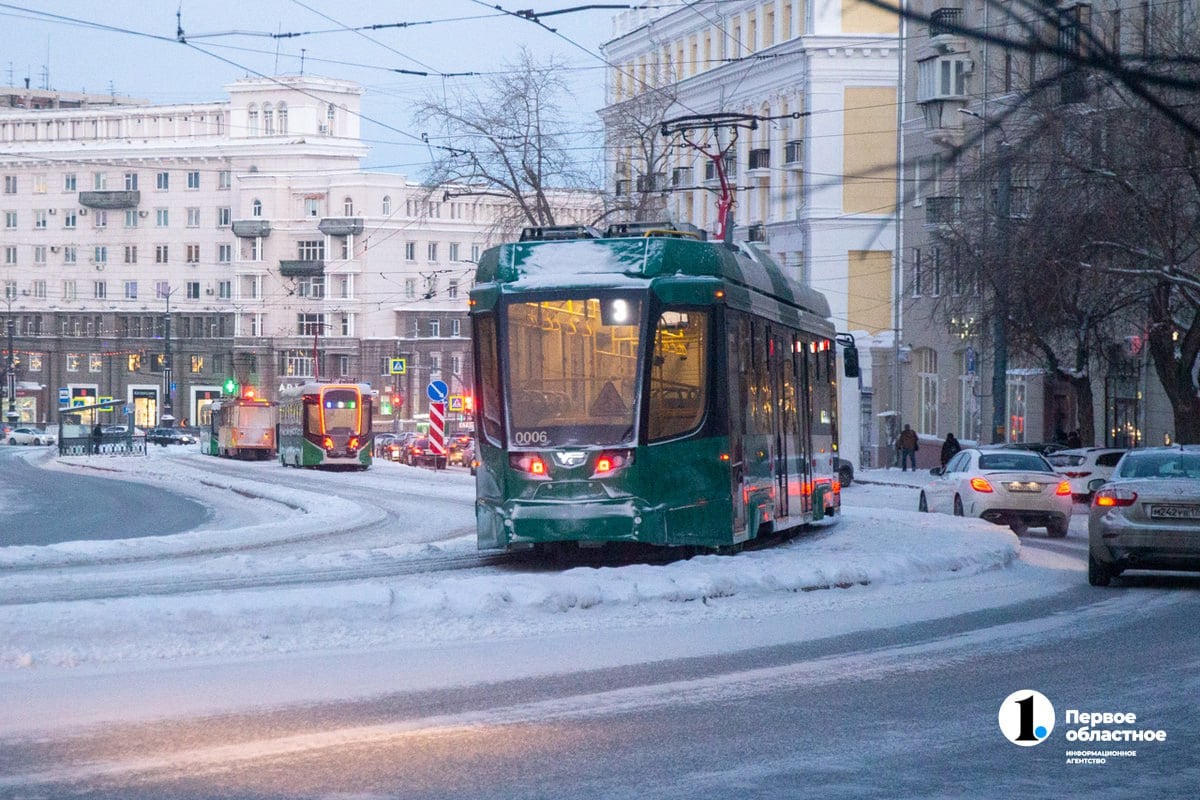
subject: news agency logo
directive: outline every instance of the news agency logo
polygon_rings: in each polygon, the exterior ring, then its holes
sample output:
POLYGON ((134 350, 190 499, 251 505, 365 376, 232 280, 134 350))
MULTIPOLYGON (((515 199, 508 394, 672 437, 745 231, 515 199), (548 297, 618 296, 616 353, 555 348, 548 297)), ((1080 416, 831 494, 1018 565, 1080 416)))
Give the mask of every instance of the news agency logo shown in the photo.
POLYGON ((1046 740, 1053 730, 1055 723, 1055 710, 1049 699, 1039 692, 1032 690, 1022 690, 1010 694, 1001 704, 998 716, 999 727, 1004 735, 1014 744, 1026 747, 1034 746, 1046 740))

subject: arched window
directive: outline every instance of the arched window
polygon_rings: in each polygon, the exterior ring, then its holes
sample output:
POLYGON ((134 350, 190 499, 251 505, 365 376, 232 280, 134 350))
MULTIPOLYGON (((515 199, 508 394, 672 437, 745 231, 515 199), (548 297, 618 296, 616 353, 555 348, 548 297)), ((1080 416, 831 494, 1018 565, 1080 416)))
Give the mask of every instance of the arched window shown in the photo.
POLYGON ((263 106, 263 123, 264 133, 267 135, 271 135, 275 133, 274 124, 274 111, 272 105, 266 102, 263 106))
POLYGON ((286 102, 280 102, 277 107, 277 130, 279 134, 286 134, 288 131, 288 110, 286 102))
POLYGON ((262 204, 260 200, 256 199, 252 202, 252 217, 262 217, 262 204))
POLYGON ((392 212, 391 207, 392 201, 390 195, 385 195, 382 200, 382 214, 385 216, 390 216, 392 212))
POLYGON ((335 108, 333 104, 328 104, 326 112, 326 124, 322 132, 331 135, 333 134, 335 118, 335 108))
POLYGON ((354 216, 354 209, 352 197, 346 196, 343 201, 343 208, 344 216, 349 217, 354 216))
POLYGON ((253 136, 258 135, 258 108, 256 104, 249 104, 247 111, 247 134, 253 136))

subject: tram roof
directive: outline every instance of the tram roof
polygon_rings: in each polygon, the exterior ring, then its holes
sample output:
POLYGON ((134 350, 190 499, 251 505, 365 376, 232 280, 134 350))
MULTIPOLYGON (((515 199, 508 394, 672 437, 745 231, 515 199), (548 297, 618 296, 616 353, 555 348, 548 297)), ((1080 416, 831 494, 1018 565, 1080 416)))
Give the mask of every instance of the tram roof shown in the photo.
POLYGON ((553 289, 588 286, 644 286, 646 280, 679 277, 709 277, 721 279, 826 318, 830 313, 828 302, 822 294, 789 278, 778 263, 763 251, 745 243, 730 245, 669 236, 632 236, 628 237, 514 242, 490 248, 480 256, 475 284, 500 283, 513 290, 553 289))

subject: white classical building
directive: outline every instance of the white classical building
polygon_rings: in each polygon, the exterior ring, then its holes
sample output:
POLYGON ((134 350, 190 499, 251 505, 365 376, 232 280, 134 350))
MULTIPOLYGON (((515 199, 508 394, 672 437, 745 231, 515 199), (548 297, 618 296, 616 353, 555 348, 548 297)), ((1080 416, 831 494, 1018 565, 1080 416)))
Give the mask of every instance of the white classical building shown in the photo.
MULTIPOLYGON (((605 119, 610 180, 618 200, 634 195, 663 195, 658 205, 675 221, 689 222, 714 233, 718 226, 713 163, 683 146, 664 151, 646 138, 632 136, 628 118, 658 112, 662 118, 733 112, 760 116, 757 130, 742 131, 724 166, 736 185, 735 237, 760 242, 795 278, 827 296, 838 331, 854 333, 869 368, 871 348, 890 349, 898 322, 896 267, 898 24, 896 15, 857 0, 816 3, 799 0, 742 0, 623 12, 615 20, 614 37, 602 48, 610 64, 605 119)), ((861 381, 843 381, 840 431, 843 454, 861 465, 878 435, 869 371, 861 381)), ((655 132, 654 120, 644 120, 643 131, 655 132)), ((627 205, 643 210, 655 203, 633 202, 627 205)))
MULTIPOLYGON (((5 314, 14 321, 18 413, 22 422, 53 423, 61 397, 124 399, 139 425, 154 425, 169 410, 175 418, 203 424, 208 404, 228 377, 273 394, 279 384, 312 376, 355 379, 406 399, 396 414, 376 424, 406 428, 428 411, 424 388, 432 378, 445 379, 458 394, 470 385, 467 296, 480 250, 512 232, 497 229, 499 197, 472 193, 470 187, 427 188, 400 175, 363 173, 359 163, 368 150, 360 137, 360 86, 346 81, 305 76, 239 80, 226 87, 228 100, 184 105, 155 105, 17 89, 0 90, 8 107, 0 111, 0 216, 0 274, 5 314), (405 373, 392 374, 396 358, 404 358, 405 373)), ((564 221, 590 221, 599 202, 593 195, 562 193, 564 221)))

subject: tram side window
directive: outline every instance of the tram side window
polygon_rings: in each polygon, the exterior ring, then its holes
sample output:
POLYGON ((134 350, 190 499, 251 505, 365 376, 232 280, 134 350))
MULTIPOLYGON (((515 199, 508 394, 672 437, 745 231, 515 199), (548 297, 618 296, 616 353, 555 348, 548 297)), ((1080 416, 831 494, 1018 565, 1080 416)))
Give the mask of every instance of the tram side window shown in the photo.
POLYGON ((653 360, 651 368, 649 407, 649 439, 653 441, 674 437, 695 429, 702 423, 707 403, 709 352, 709 315, 706 311, 688 310, 666 310, 658 319, 655 330, 653 360))
POLYGON ((318 434, 323 433, 321 422, 321 409, 318 401, 315 398, 311 400, 306 399, 304 403, 304 411, 305 415, 304 424, 304 433, 318 434))
POLYGON ((480 377, 481 391, 479 414, 482 421, 483 433, 495 444, 500 444, 502 428, 502 415, 500 401, 499 359, 497 350, 496 319, 493 315, 478 317, 474 322, 473 328, 476 339, 479 360, 476 366, 476 374, 480 377))

